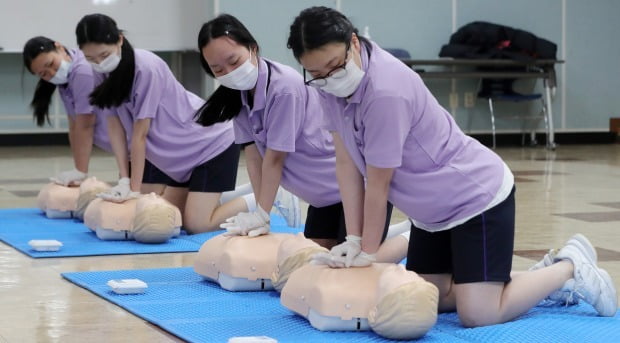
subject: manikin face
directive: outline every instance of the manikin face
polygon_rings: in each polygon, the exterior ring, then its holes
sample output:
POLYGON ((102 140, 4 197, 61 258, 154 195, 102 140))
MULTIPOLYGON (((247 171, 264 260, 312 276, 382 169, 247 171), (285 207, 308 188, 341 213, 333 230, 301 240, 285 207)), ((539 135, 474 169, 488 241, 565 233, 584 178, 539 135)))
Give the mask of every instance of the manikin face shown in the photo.
POLYGON ((84 54, 85 57, 88 62, 98 64, 100 63, 108 57, 113 54, 121 55, 121 48, 123 40, 123 37, 121 36, 118 42, 114 44, 94 43, 86 43, 80 48, 84 54))
POLYGON ((391 292, 397 288, 405 284, 413 282, 419 282, 424 281, 417 273, 410 271, 406 270, 402 264, 395 264, 387 267, 382 273, 379 279, 379 285, 377 297, 379 299, 391 292))
POLYGON ((313 241, 304 237, 303 233, 299 233, 293 236, 292 235, 281 243, 278 250, 277 260, 278 264, 282 263, 288 258, 294 255, 299 251, 306 248, 313 247, 319 247, 319 245, 313 241))
POLYGON ((252 49, 252 52, 243 46, 226 36, 222 36, 211 40, 206 46, 201 49, 202 56, 207 62, 215 77, 220 77, 225 75, 236 69, 243 64, 250 58, 251 58, 250 62, 257 67, 256 49, 252 49))
POLYGON ((59 68, 62 60, 71 61, 70 56, 66 52, 60 43, 55 42, 56 50, 51 51, 42 53, 37 56, 31 63, 30 68, 33 74, 39 77, 44 80, 49 82, 51 78, 55 75, 59 68))
POLYGON ((163 197, 159 196, 152 192, 148 194, 140 196, 138 203, 137 201, 136 210, 139 211, 144 210, 146 207, 159 205, 162 206, 168 206, 169 204, 163 197))
POLYGON ((350 44, 346 44, 341 42, 334 42, 326 44, 316 49, 307 51, 301 55, 299 60, 303 67, 306 73, 306 81, 319 78, 327 78, 342 68, 351 57, 358 67, 362 67, 360 52, 360 43, 355 34, 353 34, 350 44), (350 48, 347 50, 347 45, 350 48))

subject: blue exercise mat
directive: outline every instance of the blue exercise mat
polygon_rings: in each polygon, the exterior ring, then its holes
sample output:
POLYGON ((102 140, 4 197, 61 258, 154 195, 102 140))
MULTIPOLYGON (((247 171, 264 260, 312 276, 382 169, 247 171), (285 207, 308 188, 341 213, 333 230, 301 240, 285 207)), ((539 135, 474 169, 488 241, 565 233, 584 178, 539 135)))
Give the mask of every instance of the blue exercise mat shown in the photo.
MULTIPOLYGON (((0 209, 0 240, 29 256, 35 258, 43 258, 106 255, 160 253, 185 252, 197 252, 203 243, 210 238, 223 233, 221 230, 214 232, 192 235, 183 234, 162 244, 145 244, 134 241, 104 241, 97 238, 96 234, 81 222, 74 219, 49 219, 38 209, 29 208, 25 209, 0 209), (61 241, 63 245, 59 251, 53 252, 42 252, 34 251, 27 243, 33 239, 37 240, 48 239, 61 241)), ((284 218, 272 214, 271 222, 273 232, 299 232, 304 229, 295 229, 287 227, 284 218)))
MULTIPOLYGON (((281 305, 278 292, 231 292, 223 290, 217 285, 204 280, 189 267, 153 269, 62 273, 63 277, 76 284, 181 338, 193 342, 225 342, 232 336, 268 336, 283 342, 392 342, 371 332, 322 332, 311 327, 307 320, 293 313, 281 305), (145 294, 133 295, 116 295, 106 284, 110 279, 138 278, 149 284, 145 294)), ((469 329, 461 327, 455 314, 441 314, 437 323, 419 342, 614 342, 620 342, 620 315, 610 318, 599 317, 588 304, 568 307, 536 307, 516 320, 508 323, 480 328, 469 329)))

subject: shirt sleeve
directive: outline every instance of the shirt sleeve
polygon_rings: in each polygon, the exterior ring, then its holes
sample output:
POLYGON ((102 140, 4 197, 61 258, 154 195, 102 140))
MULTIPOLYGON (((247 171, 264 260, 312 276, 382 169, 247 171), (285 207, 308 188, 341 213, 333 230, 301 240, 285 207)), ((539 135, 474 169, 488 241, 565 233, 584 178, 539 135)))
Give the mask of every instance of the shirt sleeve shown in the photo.
POLYGON ((82 70, 76 70, 77 74, 75 76, 72 81, 71 89, 74 102, 74 107, 73 109, 75 114, 88 114, 93 113, 93 107, 90 103, 90 95, 94 89, 95 81, 93 77, 92 72, 89 73, 82 70))
POLYGON ((321 119, 321 127, 331 132, 336 132, 338 131, 336 122, 338 113, 337 112, 341 107, 334 101, 334 97, 323 92, 310 88, 318 94, 316 96, 318 104, 318 113, 312 114, 310 115, 319 115, 321 119))
POLYGON ((275 96, 269 107, 266 107, 264 116, 266 133, 266 147, 273 150, 285 152, 294 152, 297 135, 301 126, 302 118, 306 115, 305 110, 305 103, 299 95, 291 93, 285 93, 275 96))
POLYGON ((135 76, 133 95, 133 115, 134 121, 142 119, 151 119, 155 117, 157 113, 159 105, 163 96, 164 83, 158 72, 156 67, 151 68, 145 68, 138 71, 135 76))
POLYGON ((235 138, 235 144, 243 144, 255 141, 254 140, 249 127, 249 122, 246 113, 241 113, 233 119, 233 126, 235 138))
POLYGON ((412 110, 408 105, 407 100, 401 97, 393 96, 384 96, 372 100, 365 110, 362 114, 364 148, 364 156, 367 164, 379 168, 395 168, 401 166, 405 142, 411 129, 413 115, 412 110))

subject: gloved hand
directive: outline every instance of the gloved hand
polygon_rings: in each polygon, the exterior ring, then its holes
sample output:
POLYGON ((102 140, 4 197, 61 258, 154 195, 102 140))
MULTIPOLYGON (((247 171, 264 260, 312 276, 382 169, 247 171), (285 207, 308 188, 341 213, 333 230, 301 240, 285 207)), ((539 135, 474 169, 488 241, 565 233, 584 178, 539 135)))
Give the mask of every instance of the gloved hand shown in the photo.
POLYGON ((314 254, 311 258, 310 263, 316 265, 326 265, 332 268, 345 268, 345 263, 341 257, 337 257, 328 252, 321 252, 314 254))
POLYGON ((345 261, 345 257, 341 256, 336 256, 330 253, 319 253, 312 255, 310 263, 317 265, 326 265, 332 268, 364 267, 369 266, 377 260, 375 254, 368 254, 362 251, 355 257, 349 266, 347 266, 345 261))
POLYGON ((344 262, 346 267, 350 267, 352 263, 354 258, 361 252, 361 237, 353 235, 347 235, 345 242, 342 243, 333 247, 329 252, 337 258, 341 258, 344 262))
POLYGON ((87 176, 87 174, 80 171, 74 168, 74 169, 58 173, 55 177, 50 177, 50 181, 51 181, 59 185, 67 186, 72 185, 79 185, 87 176))
POLYGON ((117 185, 101 193, 97 193, 97 197, 104 199, 104 200, 119 203, 121 203, 127 200, 137 198, 140 194, 139 192, 135 192, 131 191, 130 184, 130 178, 124 177, 119 180, 117 185))
POLYGON ((374 254, 369 254, 363 251, 362 251, 352 260, 351 264, 346 266, 347 267, 365 267, 369 266, 373 263, 376 262, 376 255, 374 254))
POLYGON ((258 206, 256 210, 252 212, 242 212, 235 216, 227 219, 220 227, 227 230, 227 235, 246 235, 250 237, 254 237, 266 234, 270 231, 270 218, 269 214, 259 206, 258 206))

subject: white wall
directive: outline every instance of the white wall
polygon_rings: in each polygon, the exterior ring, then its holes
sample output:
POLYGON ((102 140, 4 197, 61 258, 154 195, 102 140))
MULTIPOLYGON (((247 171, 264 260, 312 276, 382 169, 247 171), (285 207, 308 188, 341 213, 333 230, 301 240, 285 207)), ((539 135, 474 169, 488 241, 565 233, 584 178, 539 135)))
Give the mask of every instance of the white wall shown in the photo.
POLYGON ((94 13, 103 13, 115 19, 119 28, 125 31, 132 44, 141 48, 152 50, 176 50, 195 49, 197 30, 208 14, 207 1, 201 0, 117 0, 108 5, 95 5, 92 0, 0 0, 0 47, 4 47, 4 52, 21 52, 25 42, 34 36, 43 35, 59 41, 69 47, 76 47, 75 26, 84 15, 94 13))

